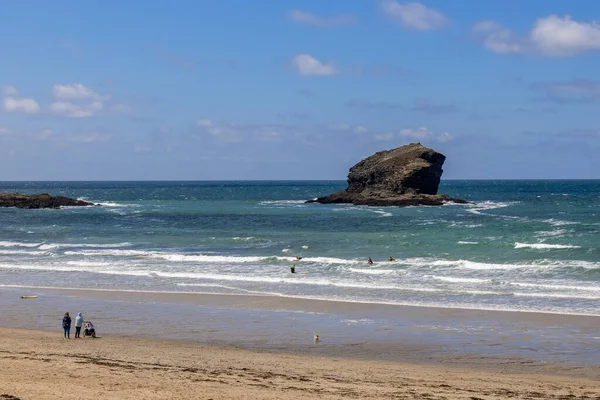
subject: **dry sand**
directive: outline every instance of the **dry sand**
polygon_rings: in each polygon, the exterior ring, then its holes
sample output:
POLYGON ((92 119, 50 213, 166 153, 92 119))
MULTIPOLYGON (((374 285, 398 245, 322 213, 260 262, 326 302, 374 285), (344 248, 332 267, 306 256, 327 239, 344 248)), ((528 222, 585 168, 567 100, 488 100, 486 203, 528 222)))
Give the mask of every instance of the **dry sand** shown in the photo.
POLYGON ((187 343, 108 336, 96 339, 63 340, 60 332, 53 333, 0 328, 0 399, 181 399, 339 399, 343 398, 376 399, 392 398, 397 399, 600 399, 600 376, 594 379, 536 374, 526 374, 527 366, 522 367, 523 373, 481 370, 465 368, 405 364, 401 363, 263 352, 229 348, 209 347, 187 343))

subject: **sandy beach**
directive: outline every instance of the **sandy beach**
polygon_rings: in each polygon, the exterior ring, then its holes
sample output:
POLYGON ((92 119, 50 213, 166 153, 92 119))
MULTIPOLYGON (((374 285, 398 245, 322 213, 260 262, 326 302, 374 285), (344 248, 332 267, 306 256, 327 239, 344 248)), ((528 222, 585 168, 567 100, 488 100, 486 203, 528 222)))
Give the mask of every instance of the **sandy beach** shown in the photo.
POLYGON ((530 399, 600 399, 600 383, 596 380, 540 374, 482 372, 475 369, 458 368, 388 362, 284 354, 205 346, 178 342, 159 341, 116 336, 107 336, 97 339, 63 340, 59 333, 6 329, 0 329, 0 399, 75 399, 82 398, 123 399, 327 399, 355 398, 436 399, 505 399, 509 398, 530 399))
POLYGON ((485 399, 600 399, 600 367, 598 363, 598 339, 592 336, 597 326, 598 317, 521 313, 511 313, 343 303, 268 297, 28 288, 1 288, 0 399, 70 399, 84 396, 108 399, 184 399, 308 399, 312 398, 485 399), (81 311, 95 322, 100 338, 63 340, 60 328, 61 313, 81 311), (310 327, 317 329, 323 340, 315 344, 310 327), (35 299, 22 300, 19 295, 36 295, 35 299))

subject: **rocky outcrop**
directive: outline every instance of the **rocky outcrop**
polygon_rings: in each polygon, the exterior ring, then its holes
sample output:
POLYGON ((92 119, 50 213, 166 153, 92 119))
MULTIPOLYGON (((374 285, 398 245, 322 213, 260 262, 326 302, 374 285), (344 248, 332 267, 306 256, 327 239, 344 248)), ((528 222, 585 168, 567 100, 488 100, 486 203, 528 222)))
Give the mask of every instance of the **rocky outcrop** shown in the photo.
POLYGON ((439 183, 443 172, 442 167, 446 157, 442 154, 424 146, 419 143, 414 143, 386 151, 381 151, 361 161, 352 167, 348 175, 348 189, 309 201, 325 204, 334 203, 351 203, 357 205, 388 206, 441 205, 448 202, 467 203, 463 200, 454 199, 447 195, 437 194, 439 183))
POLYGON ((29 209, 52 208, 59 208, 65 206, 93 206, 93 203, 61 196, 52 196, 46 193, 27 195, 16 193, 0 193, 0 207, 12 207, 29 209))

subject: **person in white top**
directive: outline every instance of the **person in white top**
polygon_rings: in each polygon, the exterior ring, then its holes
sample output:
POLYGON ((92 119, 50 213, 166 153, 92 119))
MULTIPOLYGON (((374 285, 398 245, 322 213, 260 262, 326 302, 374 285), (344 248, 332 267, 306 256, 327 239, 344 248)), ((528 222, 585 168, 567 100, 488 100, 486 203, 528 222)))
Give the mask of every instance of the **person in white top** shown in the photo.
POLYGON ((75 326, 76 330, 75 334, 75 338, 80 338, 81 336, 80 337, 81 330, 84 320, 81 312, 79 312, 75 320, 75 326))

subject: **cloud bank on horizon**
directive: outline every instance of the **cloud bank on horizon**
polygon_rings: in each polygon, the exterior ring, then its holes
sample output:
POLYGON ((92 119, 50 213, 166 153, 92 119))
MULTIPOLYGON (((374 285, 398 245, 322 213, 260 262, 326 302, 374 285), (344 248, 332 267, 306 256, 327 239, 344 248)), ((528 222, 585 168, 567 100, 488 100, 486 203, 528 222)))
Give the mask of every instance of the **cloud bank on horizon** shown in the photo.
POLYGON ((172 4, 152 0, 142 6, 129 2, 81 3, 76 1, 13 3, 0 16, 0 180, 271 179, 344 179, 350 166, 372 152, 418 141, 447 155, 444 178, 465 179, 573 178, 600 179, 600 22, 596 0, 529 2, 490 0, 467 7, 451 0, 406 1, 396 0, 325 2, 314 0, 259 3, 236 0, 197 2, 186 0, 172 4))

